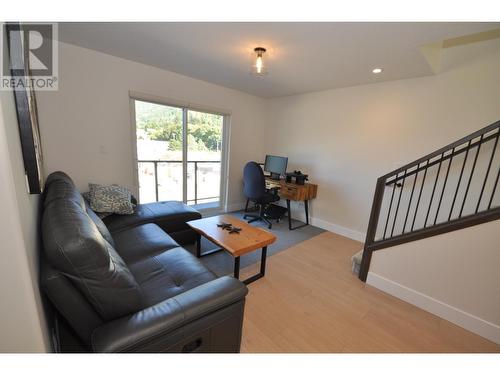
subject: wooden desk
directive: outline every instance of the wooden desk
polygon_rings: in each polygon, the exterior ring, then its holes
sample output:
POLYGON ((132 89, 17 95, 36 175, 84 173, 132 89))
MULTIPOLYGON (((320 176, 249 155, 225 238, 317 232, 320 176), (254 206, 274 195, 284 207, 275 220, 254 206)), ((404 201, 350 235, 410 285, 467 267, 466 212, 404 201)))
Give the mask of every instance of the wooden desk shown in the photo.
POLYGON ((282 199, 286 199, 288 213, 289 229, 292 230, 305 226, 309 224, 308 201, 317 197, 317 193, 318 185, 309 183, 305 183, 304 185, 300 185, 293 183, 288 183, 284 180, 274 180, 266 176, 266 189, 276 188, 280 189, 278 193, 282 199), (306 222, 305 224, 292 228, 291 219, 290 201, 303 201, 305 210, 306 222))

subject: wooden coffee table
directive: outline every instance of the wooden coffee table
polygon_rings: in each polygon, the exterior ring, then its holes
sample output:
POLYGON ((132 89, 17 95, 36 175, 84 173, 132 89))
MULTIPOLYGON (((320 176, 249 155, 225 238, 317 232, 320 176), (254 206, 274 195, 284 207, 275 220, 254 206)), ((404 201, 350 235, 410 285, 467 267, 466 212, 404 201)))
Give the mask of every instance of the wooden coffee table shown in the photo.
POLYGON ((243 281, 246 285, 264 276, 265 272, 267 251, 267 246, 275 242, 276 236, 266 230, 249 225, 247 222, 240 220, 230 215, 220 215, 191 221, 186 223, 198 233, 197 247, 196 254, 198 258, 215 252, 224 250, 234 257, 234 277, 239 279, 240 265, 240 257, 261 248, 261 259, 260 272, 243 281), (221 247, 216 249, 201 253, 201 235, 221 247), (217 226, 220 223, 228 223, 242 230, 238 233, 232 233, 217 226))

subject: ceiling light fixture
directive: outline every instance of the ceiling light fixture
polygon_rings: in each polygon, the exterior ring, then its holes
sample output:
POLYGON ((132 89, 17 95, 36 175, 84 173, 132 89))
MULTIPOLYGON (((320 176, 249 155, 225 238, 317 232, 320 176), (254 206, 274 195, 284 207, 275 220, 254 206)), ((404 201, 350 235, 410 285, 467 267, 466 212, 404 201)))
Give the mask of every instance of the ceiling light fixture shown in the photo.
POLYGON ((253 50, 256 54, 255 64, 253 65, 252 66, 252 73, 256 75, 263 75, 267 74, 267 69, 264 63, 264 59, 263 56, 266 51, 266 49, 262 47, 257 47, 253 50))
POLYGON ((381 68, 374 68, 372 71, 372 73, 377 74, 382 73, 383 71, 383 69, 381 68))

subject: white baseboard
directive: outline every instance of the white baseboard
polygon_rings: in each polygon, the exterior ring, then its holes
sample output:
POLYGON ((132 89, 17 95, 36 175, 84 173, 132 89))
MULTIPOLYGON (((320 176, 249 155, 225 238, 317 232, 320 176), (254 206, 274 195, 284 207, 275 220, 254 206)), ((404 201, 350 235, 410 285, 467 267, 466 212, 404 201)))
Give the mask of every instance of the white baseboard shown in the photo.
POLYGON ((227 204, 225 212, 231 212, 243 210, 245 207, 246 202, 237 202, 235 203, 227 204))
MULTIPOLYGON (((328 221, 311 216, 310 218, 310 222, 312 225, 320 228, 340 235, 360 242, 364 242, 366 238, 366 233, 360 232, 328 221)), ((301 221, 305 221, 305 213, 298 210, 292 210, 292 214, 293 218, 301 221)))
MULTIPOLYGON (((344 236, 360 242, 364 242, 367 234, 357 231, 320 219, 311 216, 310 221, 311 225, 315 226, 328 231, 344 236)), ((244 209, 246 202, 241 202, 237 203, 233 203, 228 205, 225 212, 229 212, 238 211, 244 209)), ((301 221, 305 221, 305 213, 301 212, 298 212, 298 210, 292 210, 293 219, 294 218, 301 221)))
POLYGON ((365 242, 366 234, 361 232, 350 229, 324 220, 312 217, 310 219, 311 224, 322 229, 341 235, 360 242, 365 242))
POLYGON ((485 320, 452 306, 412 289, 369 271, 367 279, 368 284, 409 303, 451 322, 465 329, 475 333, 500 345, 500 326, 485 320))

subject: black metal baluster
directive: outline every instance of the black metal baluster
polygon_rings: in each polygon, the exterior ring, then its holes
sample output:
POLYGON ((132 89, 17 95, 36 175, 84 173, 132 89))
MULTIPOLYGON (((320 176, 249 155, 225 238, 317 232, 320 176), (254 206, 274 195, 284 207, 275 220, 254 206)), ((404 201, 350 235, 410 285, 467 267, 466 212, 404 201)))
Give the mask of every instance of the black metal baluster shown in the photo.
POLYGON ((499 167, 497 174, 493 189, 489 202, 488 207, 488 209, 490 209, 492 204, 498 182, 500 174, 500 169, 499 167))
POLYGON ((154 165, 155 184, 155 188, 156 200, 158 203, 159 199, 158 184, 158 174, 157 161, 153 161, 154 165))
POLYGON ((431 208, 435 191, 439 177, 440 171, 442 165, 442 161, 444 156, 444 152, 441 156, 440 161, 438 165, 438 168, 435 181, 433 187, 431 195, 430 200, 429 206, 427 211, 424 223, 424 229, 427 225, 427 223, 431 208))
POLYGON ((477 213, 479 209, 481 201, 487 181, 492 163, 496 150, 499 138, 500 132, 500 128, 499 130, 496 134, 496 137, 493 148, 490 158, 485 177, 481 190, 476 208, 475 213, 477 213))
MULTIPOLYGON (((469 178, 466 189, 461 207, 459 214, 459 219, 462 215, 465 204, 467 196, 470 186, 473 175, 481 147, 481 143, 478 144, 478 145, 476 154, 474 160, 469 178)), ((484 134, 482 134, 479 142, 481 142, 484 136, 484 134)))
POLYGON ((197 161, 194 161, 195 172, 194 173, 195 192, 195 204, 198 204, 198 175, 198 165, 197 161))
MULTIPOLYGON (((413 221, 412 222, 411 231, 413 231, 417 215, 420 201, 425 183, 426 176, 428 168, 424 169, 424 173, 422 183, 420 189, 419 194, 416 205, 413 221)), ((427 166, 428 166, 429 162, 429 160, 428 158, 426 165, 427 166)))
POLYGON ((472 140, 469 140, 464 158, 464 162, 463 162, 457 185, 451 207, 450 212, 448 218, 448 222, 451 218, 452 214, 456 200, 457 195, 460 187, 461 181, 466 163, 469 152, 471 141, 472 140))
POLYGON ((453 148, 451 153, 451 157, 450 157, 448 166, 443 185, 442 191, 440 197, 440 198, 436 212, 434 223, 434 225, 436 224, 439 212, 440 207, 442 202, 442 200, 446 186, 448 178, 451 165, 453 160, 453 156, 455 148, 453 148))
MULTIPOLYGON (((400 189, 400 193, 398 199, 397 205, 394 218, 392 227, 391 232, 391 236, 392 238, 393 234, 395 227, 397 216, 400 204, 401 198, 403 192, 405 180, 405 178, 403 178, 400 189)), ((406 173, 406 169, 404 173, 405 175, 406 173)))
MULTIPOLYGON (((389 208, 387 216, 384 230, 383 239, 387 238, 386 237, 386 233, 389 220, 392 207, 393 200, 396 186, 396 183, 394 183, 392 192, 391 197, 389 208)), ((396 176, 397 178, 397 173, 396 176)))
POLYGON ((404 234, 409 213, 411 205, 412 199, 414 192, 415 187, 418 175, 418 169, 420 166, 420 162, 417 166, 417 171, 415 175, 414 181, 411 192, 408 206, 405 218, 403 227, 402 234, 404 234))

